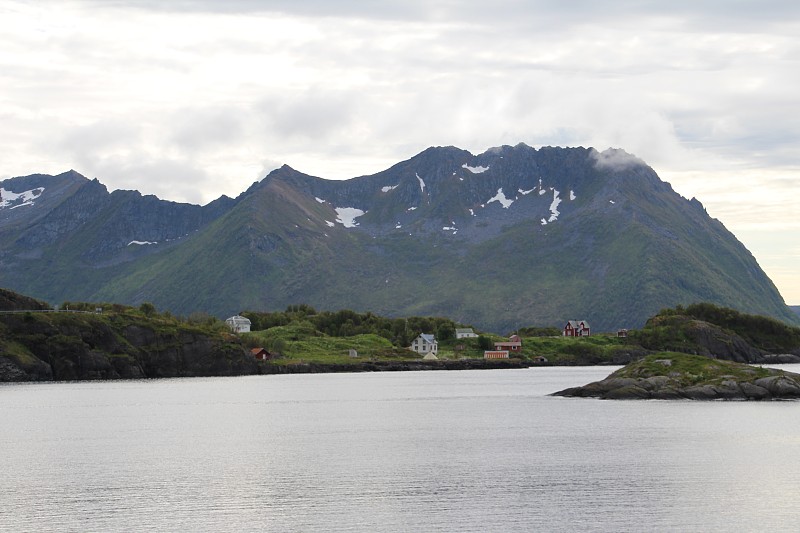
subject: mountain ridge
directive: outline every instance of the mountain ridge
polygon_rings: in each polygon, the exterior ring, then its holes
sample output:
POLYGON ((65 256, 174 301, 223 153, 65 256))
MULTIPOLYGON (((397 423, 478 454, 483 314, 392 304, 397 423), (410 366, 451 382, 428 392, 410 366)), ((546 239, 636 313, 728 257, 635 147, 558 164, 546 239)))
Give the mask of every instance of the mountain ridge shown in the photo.
MULTIPOLYGON (((477 155, 455 147, 433 147, 375 174, 337 181, 310 176, 283 164, 233 199, 224 196, 204 206, 171 202, 129 191, 109 191, 96 180, 63 190, 59 203, 39 217, 16 215, 13 225, 7 213, 35 206, 0 210, 0 284, 49 301, 84 299, 138 304, 145 300, 180 314, 200 309, 221 316, 245 310, 278 310, 290 304, 307 303, 321 309, 351 308, 390 315, 440 314, 497 331, 530 325, 554 325, 581 316, 603 329, 635 326, 662 308, 705 301, 798 323, 750 252, 717 220, 710 217, 698 199, 685 200, 642 161, 621 150, 545 147, 537 149, 522 144, 494 148, 477 155)), ((2 181, 2 187, 21 195, 21 184, 36 185, 36 177, 2 181)), ((46 188, 34 202, 54 201, 46 188)))

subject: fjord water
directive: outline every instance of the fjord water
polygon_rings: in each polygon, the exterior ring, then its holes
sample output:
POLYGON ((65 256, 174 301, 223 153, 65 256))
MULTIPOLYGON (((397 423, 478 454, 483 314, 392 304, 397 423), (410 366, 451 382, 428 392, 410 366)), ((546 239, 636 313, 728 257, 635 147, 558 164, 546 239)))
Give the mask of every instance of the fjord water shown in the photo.
POLYGON ((548 393, 605 377, 612 369, 597 367, 512 370, 299 375, 226 378, 0 385, 0 530, 5 531, 460 531, 795 531, 800 520, 800 402, 769 402, 609 401, 549 397, 548 393))

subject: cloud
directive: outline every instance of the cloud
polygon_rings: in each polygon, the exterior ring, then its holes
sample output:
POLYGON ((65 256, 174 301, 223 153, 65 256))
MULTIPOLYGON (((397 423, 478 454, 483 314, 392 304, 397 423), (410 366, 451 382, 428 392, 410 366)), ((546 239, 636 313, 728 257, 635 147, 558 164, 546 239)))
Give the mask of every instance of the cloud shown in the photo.
MULTIPOLYGON (((282 162, 320 177, 340 179, 377 172, 432 145, 455 145, 479 154, 491 146, 506 144, 593 146, 601 152, 611 145, 643 159, 687 197, 696 196, 725 222, 756 224, 798 224, 800 215, 782 199, 794 197, 800 165, 800 96, 800 3, 787 1, 712 0, 705 2, 506 0, 488 1, 217 0, 69 0, 30 2, 9 0, 0 5, 0 145, 4 146, 2 176, 75 169, 115 188, 134 188, 173 200, 208 201, 222 194, 235 195, 282 162), (736 215, 737 203, 749 196, 757 201, 761 220, 736 215)), ((616 163, 616 157, 605 157, 600 164, 616 163)))
POLYGON ((614 149, 610 148, 600 152, 594 149, 590 152, 590 157, 594 160, 596 168, 605 170, 620 171, 644 164, 644 161, 621 149, 614 149))

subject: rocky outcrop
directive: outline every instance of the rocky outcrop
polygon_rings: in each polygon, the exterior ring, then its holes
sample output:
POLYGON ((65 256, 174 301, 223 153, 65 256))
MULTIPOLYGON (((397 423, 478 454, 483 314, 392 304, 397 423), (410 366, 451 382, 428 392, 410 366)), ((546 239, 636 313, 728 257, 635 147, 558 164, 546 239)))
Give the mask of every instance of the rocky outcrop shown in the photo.
POLYGON ((701 400, 759 400, 800 399, 800 375, 775 369, 763 368, 683 354, 660 354, 646 357, 619 370, 603 380, 578 387, 566 389, 552 394, 558 396, 610 399, 654 399, 673 400, 678 399, 701 400))
POLYGON ((122 315, 100 315, 77 313, 24 313, 0 315, 0 381, 76 380, 245 375, 259 373, 259 365, 243 348, 238 338, 177 323, 122 315))
POLYGON ((4 289, 0 288, 0 311, 44 310, 50 309, 50 306, 45 302, 4 289))

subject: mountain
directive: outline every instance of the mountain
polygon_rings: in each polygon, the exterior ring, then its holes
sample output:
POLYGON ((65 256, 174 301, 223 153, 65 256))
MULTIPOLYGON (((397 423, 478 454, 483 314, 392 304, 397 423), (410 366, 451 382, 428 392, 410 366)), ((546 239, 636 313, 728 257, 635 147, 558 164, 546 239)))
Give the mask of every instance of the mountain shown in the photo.
POLYGON ((130 191, 109 192, 100 183, 70 172, 57 176, 33 175, 1 182, 3 198, 0 209, 0 285, 53 302, 72 299, 140 304, 143 300, 180 314, 200 310, 223 316, 246 310, 274 310, 305 302, 319 309, 349 308, 392 316, 441 315, 491 331, 506 331, 526 325, 559 326, 568 319, 587 319, 596 331, 638 326, 662 308, 705 301, 794 323, 799 322, 751 254, 720 222, 710 217, 697 199, 685 200, 642 161, 620 150, 597 151, 591 148, 532 148, 522 144, 495 148, 478 155, 453 147, 433 147, 380 173, 341 181, 323 180, 283 165, 235 199, 224 197, 203 207, 169 202, 130 191))
POLYGON ((793 306, 789 306, 791 310, 799 316, 800 316, 800 305, 797 305, 793 306))

